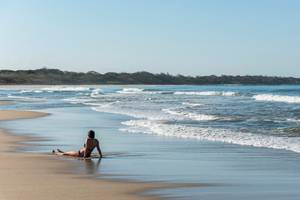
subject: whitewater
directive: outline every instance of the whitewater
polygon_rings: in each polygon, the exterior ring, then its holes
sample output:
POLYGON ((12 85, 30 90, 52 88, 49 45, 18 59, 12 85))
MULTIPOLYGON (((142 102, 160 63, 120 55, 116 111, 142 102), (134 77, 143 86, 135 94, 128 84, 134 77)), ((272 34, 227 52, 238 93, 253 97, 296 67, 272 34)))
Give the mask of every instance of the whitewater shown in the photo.
POLYGON ((196 140, 204 140, 264 148, 283 149, 300 153, 300 130, 299 126, 300 112, 300 86, 294 86, 172 86, 95 86, 39 86, 22 88, 0 89, 0 95, 2 99, 22 102, 21 107, 36 109, 44 108, 71 106, 82 106, 87 107, 96 112, 110 113, 132 117, 132 120, 122 121, 120 130, 124 132, 146 133, 158 136, 168 136, 196 140))

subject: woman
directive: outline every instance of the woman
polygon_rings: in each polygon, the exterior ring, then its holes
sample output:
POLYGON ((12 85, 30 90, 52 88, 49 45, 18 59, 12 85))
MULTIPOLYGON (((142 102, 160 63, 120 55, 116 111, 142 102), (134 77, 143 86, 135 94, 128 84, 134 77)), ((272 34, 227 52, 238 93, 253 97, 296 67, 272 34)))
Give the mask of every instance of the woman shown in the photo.
POLYGON ((99 142, 95 137, 95 132, 92 130, 91 129, 88 133, 88 136, 85 143, 83 148, 82 148, 78 151, 69 151, 65 152, 59 149, 57 149, 57 153, 54 149, 52 152, 57 155, 60 155, 78 157, 87 158, 91 156, 91 154, 95 148, 97 148, 100 158, 102 158, 102 153, 100 147, 99 142))

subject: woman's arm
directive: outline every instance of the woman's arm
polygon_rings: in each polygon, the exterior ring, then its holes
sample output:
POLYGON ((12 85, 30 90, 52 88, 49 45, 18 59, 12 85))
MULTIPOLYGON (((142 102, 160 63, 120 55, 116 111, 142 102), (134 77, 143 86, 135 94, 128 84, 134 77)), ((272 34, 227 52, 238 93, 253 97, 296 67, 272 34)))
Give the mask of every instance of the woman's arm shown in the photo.
POLYGON ((98 141, 97 145, 97 149, 100 156, 101 159, 103 157, 102 154, 99 143, 98 141))
POLYGON ((82 157, 87 158, 88 157, 87 152, 88 139, 87 138, 84 144, 84 148, 81 149, 84 151, 84 156, 82 157))

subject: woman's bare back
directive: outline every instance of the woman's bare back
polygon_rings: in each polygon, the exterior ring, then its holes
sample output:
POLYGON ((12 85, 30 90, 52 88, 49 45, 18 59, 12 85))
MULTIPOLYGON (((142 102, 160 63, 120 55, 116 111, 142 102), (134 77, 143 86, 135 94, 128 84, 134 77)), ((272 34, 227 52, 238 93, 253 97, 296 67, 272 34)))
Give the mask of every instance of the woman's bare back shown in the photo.
POLYGON ((99 145, 99 141, 97 139, 91 138, 87 138, 85 145, 85 157, 90 157, 90 156, 94 149, 98 147, 99 145))
POLYGON ((78 151, 69 151, 65 152, 60 150, 61 149, 57 149, 57 153, 54 149, 52 152, 54 154, 59 155, 70 156, 79 157, 83 157, 85 158, 90 157, 94 149, 97 148, 97 150, 100 156, 101 159, 102 157, 102 153, 100 147, 99 141, 95 138, 95 132, 92 130, 90 130, 88 134, 88 136, 85 143, 83 148, 82 148, 78 151))

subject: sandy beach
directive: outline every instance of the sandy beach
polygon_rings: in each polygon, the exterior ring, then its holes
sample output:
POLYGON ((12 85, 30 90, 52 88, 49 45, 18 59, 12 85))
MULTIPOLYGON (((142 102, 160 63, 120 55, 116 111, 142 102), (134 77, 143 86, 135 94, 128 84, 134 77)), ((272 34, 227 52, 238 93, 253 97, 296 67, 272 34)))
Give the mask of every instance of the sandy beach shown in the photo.
POLYGON ((228 1, 224 2, 204 0, 174 1, 141 1, 133 0, 111 1, 76 1, 0 0, 1 31, 0 40, 0 200, 211 200, 300 200, 300 194, 300 33, 300 0, 273 1, 269 0, 228 1))
POLYGON ((127 89, 130 86, 43 86, 6 88, 1 90, 3 99, 0 109, 0 129, 2 128, 0 136, 0 200, 21 199, 157 199, 213 200, 220 199, 298 200, 300 183, 299 126, 300 103, 287 103, 299 100, 292 96, 297 90, 299 95, 299 86, 282 86, 278 88, 271 86, 186 86, 145 86, 127 89), (105 157, 101 160, 85 160, 55 156, 51 153, 52 149, 60 148, 65 151, 79 149, 83 145, 87 132, 91 129, 95 131, 105 157), (233 106, 229 111, 224 105, 233 106), (100 90, 104 93, 94 96, 100 90))
MULTIPOLYGON (((86 200, 91 199, 128 199, 132 200, 139 199, 151 200, 160 198, 141 195, 142 192, 154 189, 174 187, 179 186, 160 183, 146 183, 113 181, 100 179, 94 179, 88 178, 83 175, 75 175, 70 172, 72 168, 73 163, 59 159, 53 155, 39 154, 21 153, 14 150, 23 146, 21 142, 33 140, 26 136, 17 136, 2 129, 0 131, 0 140, 1 144, 0 149, 0 200, 17 200, 21 199, 25 200, 40 199, 48 200, 59 199, 69 200, 84 199, 86 200)), ((40 117, 47 115, 46 113, 35 112, 31 111, 2 111, 0 113, 0 119, 5 120, 22 119, 40 117)))

